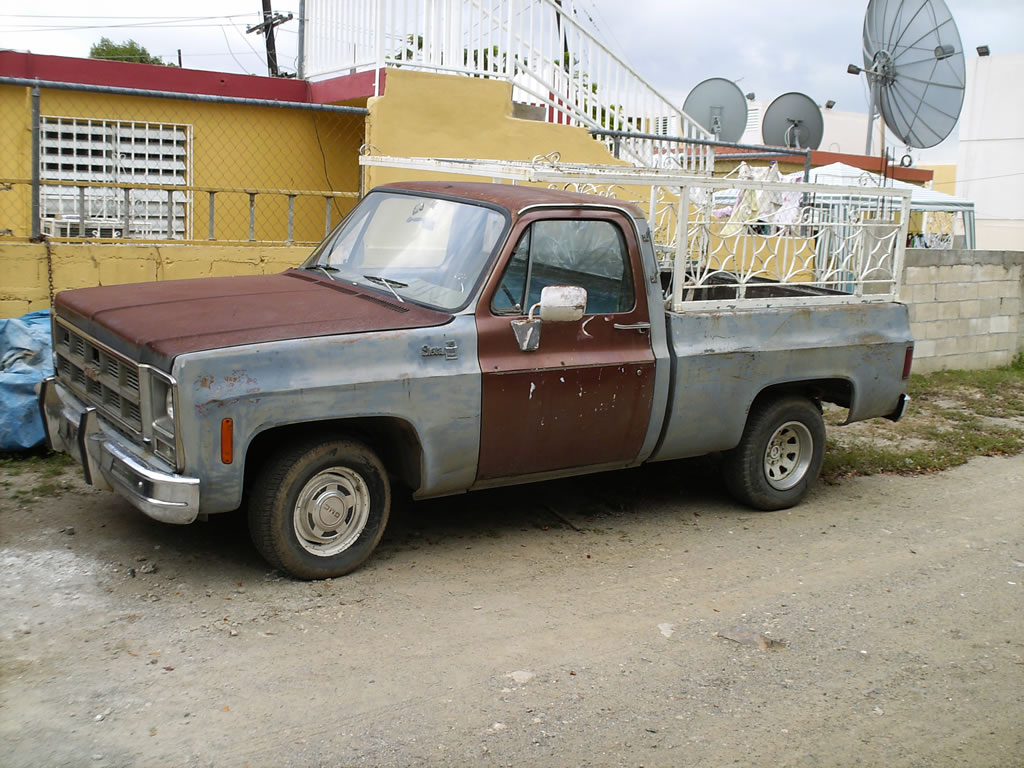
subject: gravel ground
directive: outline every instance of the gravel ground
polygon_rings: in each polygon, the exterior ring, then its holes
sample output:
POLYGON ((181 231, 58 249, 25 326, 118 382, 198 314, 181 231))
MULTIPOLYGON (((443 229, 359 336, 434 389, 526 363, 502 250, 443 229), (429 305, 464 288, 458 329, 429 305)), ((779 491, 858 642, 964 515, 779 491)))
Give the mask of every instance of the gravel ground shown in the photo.
POLYGON ((3 766, 392 766, 431 765, 758 766, 1022 766, 1024 758, 1024 457, 978 459, 943 474, 913 477, 875 476, 817 488, 797 509, 765 514, 739 508, 725 498, 709 460, 658 465, 625 472, 400 506, 378 552, 362 570, 342 579, 302 584, 270 571, 252 550, 239 515, 179 528, 150 521, 110 494, 88 490, 67 471, 63 495, 41 489, 36 474, 2 468, 0 506, 0 732, 3 766))

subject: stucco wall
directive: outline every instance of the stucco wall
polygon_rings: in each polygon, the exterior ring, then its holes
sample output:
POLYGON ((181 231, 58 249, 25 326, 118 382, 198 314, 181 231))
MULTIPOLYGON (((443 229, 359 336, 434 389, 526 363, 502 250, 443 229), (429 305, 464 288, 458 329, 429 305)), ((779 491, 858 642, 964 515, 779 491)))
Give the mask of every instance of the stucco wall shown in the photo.
MULTIPOLYGON (((375 154, 398 156, 479 158, 528 161, 537 156, 557 151, 566 162, 620 164, 585 128, 563 126, 513 117, 512 86, 504 81, 420 72, 403 69, 388 69, 385 95, 369 100, 365 139, 375 154)), ((398 169, 366 168, 364 179, 367 188, 394 181, 453 178, 442 174, 415 173, 398 169)))
POLYGON ((10 242, 0 244, 0 317, 16 317, 31 311, 50 308, 48 278, 52 269, 54 291, 91 286, 201 277, 276 273, 300 263, 310 254, 310 247, 203 246, 50 245, 49 258, 46 245, 10 242))
POLYGON ((979 369, 996 367, 1010 363, 1024 346, 1021 330, 1024 287, 1024 252, 921 249, 907 249, 901 298, 910 307, 911 327, 915 340, 914 372, 922 373, 946 369, 979 369))

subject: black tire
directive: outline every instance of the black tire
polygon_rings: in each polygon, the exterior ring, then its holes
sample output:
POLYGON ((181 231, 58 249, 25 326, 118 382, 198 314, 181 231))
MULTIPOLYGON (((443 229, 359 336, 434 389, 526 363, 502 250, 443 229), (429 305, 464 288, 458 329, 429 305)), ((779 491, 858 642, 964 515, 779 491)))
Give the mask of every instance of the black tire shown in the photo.
POLYGON ((310 440, 284 446, 264 464, 250 491, 248 513, 250 534, 258 551, 271 565, 299 579, 320 579, 341 576, 354 570, 367 560, 381 539, 388 520, 390 507, 390 487, 386 470, 377 456, 365 444, 352 440, 310 440))
POLYGON ((756 509, 767 511, 792 507, 803 499, 819 474, 824 456, 825 428, 821 412, 815 403, 802 396, 788 396, 757 403, 751 410, 739 445, 724 456, 723 472, 728 492, 737 500, 756 509))

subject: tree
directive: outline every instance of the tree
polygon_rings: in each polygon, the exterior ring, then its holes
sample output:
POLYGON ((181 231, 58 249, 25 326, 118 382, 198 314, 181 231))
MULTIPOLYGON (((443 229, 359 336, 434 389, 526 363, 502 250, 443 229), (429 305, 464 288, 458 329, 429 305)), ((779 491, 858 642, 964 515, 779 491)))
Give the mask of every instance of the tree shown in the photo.
POLYGON ((152 55, 142 46, 130 39, 121 43, 116 43, 106 37, 101 37, 100 41, 90 47, 89 58, 132 62, 168 66, 173 66, 166 63, 159 57, 152 55))

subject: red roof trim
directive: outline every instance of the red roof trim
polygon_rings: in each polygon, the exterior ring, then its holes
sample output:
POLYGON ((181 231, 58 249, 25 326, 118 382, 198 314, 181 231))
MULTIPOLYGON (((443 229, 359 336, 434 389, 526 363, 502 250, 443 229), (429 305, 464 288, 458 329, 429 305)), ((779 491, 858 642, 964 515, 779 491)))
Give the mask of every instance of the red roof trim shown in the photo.
MULTIPOLYGON (((317 82, 189 69, 115 61, 42 55, 0 50, 0 76, 70 83, 268 100, 326 104, 369 98, 374 95, 374 71, 362 72, 317 82)), ((387 70, 381 70, 380 86, 383 93, 387 70)))
POLYGON ((0 50, 0 75, 12 77, 127 88, 299 102, 308 102, 307 83, 296 80, 178 68, 125 62, 43 55, 0 50))
MULTIPOLYGON (((375 95, 374 91, 375 71, 370 71, 355 73, 310 83, 313 102, 323 104, 344 102, 369 98, 375 95)), ((383 67, 380 71, 380 94, 384 94, 387 69, 383 67)))
MULTIPOLYGON (((883 158, 876 156, 855 155, 816 150, 811 151, 811 166, 817 167, 839 162, 868 171, 881 174, 883 170, 883 158)), ((934 172, 926 169, 905 167, 891 163, 888 168, 889 177, 912 183, 922 183, 933 180, 934 172)), ((770 158, 780 163, 803 165, 805 159, 800 155, 780 154, 770 158)), ((716 153, 736 155, 763 151, 738 148, 724 148, 716 148, 716 153)))

